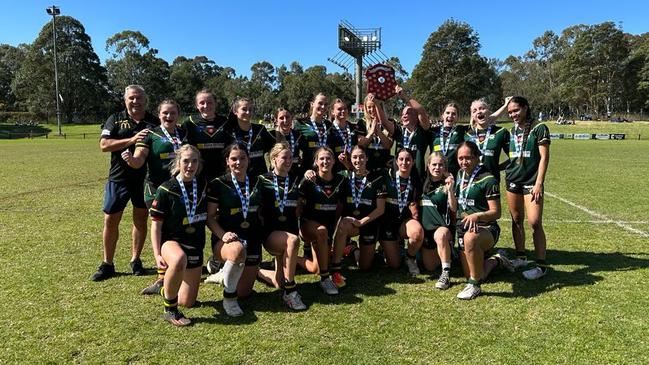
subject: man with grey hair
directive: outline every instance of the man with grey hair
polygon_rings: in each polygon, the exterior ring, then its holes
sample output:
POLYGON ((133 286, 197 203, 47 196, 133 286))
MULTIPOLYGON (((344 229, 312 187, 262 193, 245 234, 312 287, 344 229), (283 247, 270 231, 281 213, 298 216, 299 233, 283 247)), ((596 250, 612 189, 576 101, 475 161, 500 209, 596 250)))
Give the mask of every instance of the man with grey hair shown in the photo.
POLYGON ((141 275, 145 273, 140 257, 146 237, 148 211, 144 202, 143 184, 147 167, 135 169, 128 166, 121 156, 124 151, 129 150, 133 153, 136 143, 144 139, 149 131, 160 124, 159 119, 146 111, 147 97, 143 88, 138 85, 130 85, 125 89, 124 96, 125 110, 110 116, 103 125, 100 140, 100 148, 102 152, 111 152, 111 158, 109 174, 105 189, 103 208, 104 213, 104 222, 102 238, 103 242, 103 261, 96 272, 92 275, 91 280, 98 281, 107 279, 115 275, 114 259, 119 230, 119 225, 124 210, 129 200, 133 203, 133 212, 132 245, 130 266, 134 275, 141 275))

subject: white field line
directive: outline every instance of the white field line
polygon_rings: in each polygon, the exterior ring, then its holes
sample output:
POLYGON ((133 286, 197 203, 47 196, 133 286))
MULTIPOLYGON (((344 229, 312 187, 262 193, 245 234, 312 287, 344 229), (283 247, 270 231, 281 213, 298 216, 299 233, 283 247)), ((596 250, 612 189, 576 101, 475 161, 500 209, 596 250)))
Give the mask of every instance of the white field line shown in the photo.
MULTIPOLYGON (((602 220, 570 220, 548 219, 543 218, 543 223, 558 224, 556 223, 579 224, 613 224, 617 222, 625 224, 649 224, 649 221, 624 221, 602 220)), ((511 218, 501 218, 497 221, 511 222, 511 218)))
POLYGON ((629 226, 629 222, 619 221, 613 220, 606 216, 583 206, 577 204, 559 196, 553 193, 545 192, 545 195, 558 200, 562 202, 580 210, 605 223, 611 223, 630 232, 637 234, 643 237, 649 237, 649 233, 643 231, 629 226))

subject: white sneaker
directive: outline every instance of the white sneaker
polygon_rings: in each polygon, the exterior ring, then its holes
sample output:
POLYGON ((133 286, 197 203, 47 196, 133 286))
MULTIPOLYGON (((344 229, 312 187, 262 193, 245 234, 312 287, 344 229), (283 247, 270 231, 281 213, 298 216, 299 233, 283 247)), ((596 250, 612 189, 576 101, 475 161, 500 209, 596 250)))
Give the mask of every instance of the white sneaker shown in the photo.
POLYGON ((409 273, 413 276, 415 276, 420 275, 420 271, 416 261, 416 259, 412 259, 406 256, 405 261, 406 265, 408 268, 409 273))
POLYGON ((328 277, 324 280, 320 280, 320 285, 324 292, 329 295, 338 295, 339 293, 337 286, 334 283, 330 277, 328 277))
POLYGON ((223 307, 227 315, 231 317, 236 317, 241 316, 244 314, 238 303, 237 299, 235 298, 224 298, 223 301, 223 307))
POLYGON ((222 270, 219 270, 219 271, 208 276, 206 278, 203 283, 210 284, 214 284, 223 286, 224 280, 224 276, 222 270))
POLYGON ((450 276, 449 271, 442 270, 442 272, 439 277, 438 280, 435 285, 436 288, 441 290, 445 290, 449 288, 450 286, 450 276))
POLYGON ((521 259, 517 258, 510 261, 515 270, 526 266, 530 263, 529 262, 527 259, 521 259))
POLYGON ((528 280, 535 280, 540 278, 546 275, 548 269, 544 270, 538 266, 527 270, 522 273, 524 277, 528 280))
POLYGON ((222 263, 215 259, 214 256, 210 256, 207 262, 206 267, 209 274, 214 274, 218 272, 222 266, 222 263))
POLYGON ((481 289, 480 287, 470 283, 468 283, 462 291, 457 294, 457 298, 459 299, 466 300, 471 300, 475 298, 481 293, 481 289))
POLYGON ((293 291, 292 293, 286 294, 283 295, 283 299, 287 307, 290 309, 297 311, 305 310, 307 308, 306 306, 301 299, 301 297, 297 291, 293 291))

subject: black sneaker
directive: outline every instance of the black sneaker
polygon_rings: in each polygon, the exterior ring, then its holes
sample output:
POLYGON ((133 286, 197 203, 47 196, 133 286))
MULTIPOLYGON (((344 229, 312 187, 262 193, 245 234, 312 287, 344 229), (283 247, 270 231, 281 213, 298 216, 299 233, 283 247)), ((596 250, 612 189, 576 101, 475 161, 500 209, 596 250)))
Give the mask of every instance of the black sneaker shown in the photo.
POLYGON ((163 279, 159 279, 154 282, 154 283, 147 287, 143 289, 140 293, 143 295, 157 295, 160 293, 160 289, 163 287, 163 283, 164 283, 163 279))
POLYGON ((206 265, 207 271, 210 274, 214 274, 218 272, 222 266, 220 262, 213 257, 215 256, 210 256, 208 260, 206 265))
POLYGON ((146 271, 143 266, 141 259, 138 258, 133 261, 130 262, 129 265, 132 269, 133 275, 137 276, 141 276, 146 274, 146 271))
POLYGON ((102 281, 112 277, 115 275, 115 269, 113 264, 109 264, 105 262, 102 262, 97 271, 91 276, 91 280, 94 281, 102 281))

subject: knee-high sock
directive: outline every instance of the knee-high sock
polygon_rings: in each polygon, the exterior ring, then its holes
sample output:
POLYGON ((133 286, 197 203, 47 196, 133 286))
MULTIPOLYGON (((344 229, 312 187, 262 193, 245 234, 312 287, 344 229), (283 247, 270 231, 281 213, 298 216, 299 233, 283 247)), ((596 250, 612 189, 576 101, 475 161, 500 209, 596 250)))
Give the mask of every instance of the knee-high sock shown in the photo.
POLYGON ((223 269, 224 287, 224 291, 228 293, 236 293, 237 286, 240 279, 243 273, 245 267, 243 263, 236 263, 229 260, 224 264, 223 269))

